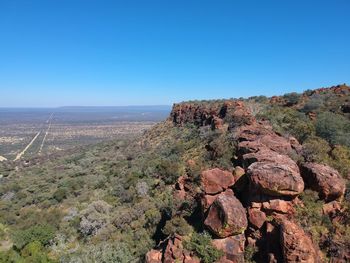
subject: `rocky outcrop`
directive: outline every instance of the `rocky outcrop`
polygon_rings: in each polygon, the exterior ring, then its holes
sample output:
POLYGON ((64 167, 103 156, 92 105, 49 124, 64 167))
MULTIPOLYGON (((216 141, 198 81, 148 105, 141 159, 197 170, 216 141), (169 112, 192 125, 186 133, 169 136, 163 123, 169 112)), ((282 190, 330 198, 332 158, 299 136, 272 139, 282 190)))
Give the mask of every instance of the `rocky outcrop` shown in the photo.
POLYGON ((326 165, 319 164, 315 163, 305 163, 301 169, 303 178, 307 186, 312 189, 318 192, 321 198, 327 200, 325 201, 330 201, 335 200, 340 198, 344 195, 346 187, 344 179, 341 176, 336 170, 326 165))
POLYGON ((230 188, 224 192, 218 195, 213 203, 210 207, 206 218, 204 224, 215 236, 220 237, 226 237, 243 233, 247 227, 248 223, 247 220, 246 211, 239 200, 235 197, 233 192, 230 188))
POLYGON ((231 263, 239 263, 244 262, 244 257, 245 239, 246 241, 245 236, 244 234, 239 234, 241 235, 232 236, 222 239, 214 239, 212 243, 215 248, 224 252, 224 256, 216 263, 222 262, 231 263))
POLYGON ((255 121, 250 112, 241 101, 233 100, 225 100, 212 103, 208 103, 194 102, 174 104, 172 111, 170 115, 170 118, 175 125, 182 126, 186 123, 190 123, 199 126, 210 126, 214 129, 221 129, 225 127, 225 119, 229 120, 229 124, 251 124, 255 121))
POLYGON ((275 196, 295 196, 301 193, 304 189, 304 183, 301 176, 294 169, 287 165, 270 162, 256 162, 248 167, 247 173, 253 185, 257 187, 260 191, 268 195, 275 196))
POLYGON ((285 262, 294 262, 313 263, 320 262, 318 254, 310 237, 307 236, 300 226, 288 220, 283 220, 281 224, 281 241, 283 257, 285 262))
MULTIPOLYGON (((338 173, 332 168, 309 163, 302 166, 302 174, 296 161, 302 157, 302 147, 295 137, 284 137, 274 131, 268 122, 256 120, 242 101, 228 100, 230 101, 217 101, 207 105, 199 103, 184 103, 174 105, 171 117, 174 125, 180 126, 189 123, 199 126, 209 126, 213 129, 226 129, 236 142, 236 147, 233 172, 216 168, 205 170, 200 173, 200 184, 195 183, 185 175, 180 177, 175 187, 174 198, 190 203, 199 202, 201 210, 196 211, 198 217, 189 220, 201 220, 202 226, 212 234, 214 247, 224 252, 224 256, 215 263, 223 263, 244 262, 244 256, 245 245, 257 246, 259 251, 256 259, 260 262, 319 262, 319 254, 310 237, 293 221, 296 211, 295 206, 301 203, 297 196, 303 192, 305 185, 318 191, 322 197, 329 201, 339 198, 344 194, 345 185, 338 173)), ((157 250, 150 251, 148 255, 149 261, 156 263, 161 253, 161 262, 198 262, 195 256, 183 248, 181 237, 169 238, 163 251, 157 250)), ((339 202, 331 202, 323 206, 323 214, 329 216, 335 220, 341 210, 339 202)), ((176 211, 181 213, 181 208, 176 211)))
POLYGON ((215 168, 210 170, 206 170, 201 173, 201 183, 203 191, 207 194, 216 194, 221 192, 232 186, 235 182, 235 179, 232 173, 232 172, 222 170, 218 168, 215 168))

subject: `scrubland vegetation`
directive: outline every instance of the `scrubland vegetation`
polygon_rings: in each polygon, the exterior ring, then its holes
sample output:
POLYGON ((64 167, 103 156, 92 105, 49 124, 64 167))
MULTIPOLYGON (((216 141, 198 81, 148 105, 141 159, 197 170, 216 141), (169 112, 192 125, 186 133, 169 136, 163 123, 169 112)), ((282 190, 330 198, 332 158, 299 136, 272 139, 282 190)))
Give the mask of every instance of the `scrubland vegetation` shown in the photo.
MULTIPOLYGON (((181 175, 186 174, 196 183, 202 170, 213 167, 218 167, 229 170, 233 168, 235 155, 235 142, 228 130, 213 130, 208 126, 201 127, 191 124, 180 126, 174 126, 170 119, 157 125, 138 138, 109 141, 70 152, 57 158, 44 160, 28 167, 17 167, 10 163, 1 163, 0 172, 3 176, 0 187, 0 262, 139 262, 143 260, 145 253, 167 237, 176 234, 188 236, 185 243, 187 249, 194 252, 203 262, 212 262, 221 257, 222 253, 210 245, 212 237, 199 226, 195 224, 196 202, 182 202, 173 198, 174 185, 181 175), (190 159, 196 165, 188 165, 190 159)), ((253 97, 245 100, 246 104, 251 106, 257 118, 267 120, 271 123, 275 131, 284 136, 292 135, 302 142, 304 157, 296 157, 298 162, 311 161, 327 164, 337 169, 345 179, 349 180, 350 164, 350 123, 349 114, 342 112, 341 106, 349 101, 349 94, 340 97, 328 92, 315 94, 308 90, 305 94, 288 93, 275 103, 264 97, 253 97)), ((350 246, 350 229, 349 192, 345 197, 341 220, 335 223, 322 214, 323 203, 312 190, 307 190, 299 197, 305 205, 297 207, 297 220, 319 245, 326 255, 331 256, 335 246, 350 246)), ((245 252, 247 263, 251 261, 256 250, 248 247, 245 252)), ((195 102, 209 107, 221 101, 195 102)))

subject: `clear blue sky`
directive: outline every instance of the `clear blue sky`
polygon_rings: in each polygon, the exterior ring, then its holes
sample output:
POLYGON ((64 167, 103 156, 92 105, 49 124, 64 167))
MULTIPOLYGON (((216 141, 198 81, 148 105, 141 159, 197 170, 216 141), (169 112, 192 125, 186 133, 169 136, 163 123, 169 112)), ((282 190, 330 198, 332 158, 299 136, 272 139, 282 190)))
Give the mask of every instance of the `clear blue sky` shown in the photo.
POLYGON ((258 95, 271 95, 350 82, 350 0, 255 0, 210 0, 157 0, 122 1, 88 0, 0 0, 0 106, 26 106, 101 105, 170 104, 177 101, 193 99, 223 98, 258 95))

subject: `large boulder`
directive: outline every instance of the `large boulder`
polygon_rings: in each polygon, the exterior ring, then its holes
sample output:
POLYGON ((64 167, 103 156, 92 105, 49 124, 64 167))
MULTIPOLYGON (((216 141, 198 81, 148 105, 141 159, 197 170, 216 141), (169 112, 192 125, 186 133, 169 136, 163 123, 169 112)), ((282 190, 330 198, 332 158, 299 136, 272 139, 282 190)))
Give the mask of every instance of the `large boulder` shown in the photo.
POLYGON ((217 262, 244 262, 245 239, 246 241, 244 233, 239 235, 232 236, 222 239, 214 239, 212 242, 213 246, 219 250, 224 251, 224 256, 217 262))
POLYGON ((238 129, 236 137, 239 143, 238 145, 238 149, 241 154, 255 152, 262 148, 267 148, 272 150, 283 155, 288 155, 294 152, 296 147, 300 147, 300 144, 295 140, 291 140, 283 137, 277 134, 273 131, 271 126, 266 124, 259 123, 248 126, 245 126, 239 129, 238 129))
POLYGON ((248 167, 247 173, 250 179, 251 183, 259 189, 262 193, 273 196, 295 196, 301 193, 304 189, 304 183, 302 178, 299 173, 292 167, 288 165, 268 162, 256 162, 248 167))
POLYGON ((285 262, 292 262, 315 263, 320 261, 318 254, 310 237, 306 235, 302 228, 296 224, 286 219, 284 219, 281 224, 281 240, 282 252, 285 262))
POLYGON ((233 190, 229 189, 222 193, 219 194, 209 209, 208 214, 204 222, 205 226, 215 235, 222 238, 243 233, 247 227, 248 223, 246 213, 246 211, 241 203, 234 195, 233 190))
POLYGON ((321 198, 327 201, 332 201, 340 198, 344 195, 346 188, 345 181, 336 170, 326 165, 319 164, 315 163, 307 163, 301 166, 301 171, 302 175, 305 182, 308 187, 318 192, 321 198))
POLYGON ((298 166, 289 156, 280 154, 266 147, 264 147, 255 152, 244 154, 242 157, 245 167, 249 167, 250 164, 257 162, 268 162, 282 164, 289 166, 289 168, 299 173, 299 169, 298 166))
POLYGON ((216 194, 221 192, 225 190, 231 186, 235 183, 235 179, 231 171, 225 171, 218 168, 213 168, 215 169, 206 170, 201 173, 201 183, 203 191, 207 194, 216 194))

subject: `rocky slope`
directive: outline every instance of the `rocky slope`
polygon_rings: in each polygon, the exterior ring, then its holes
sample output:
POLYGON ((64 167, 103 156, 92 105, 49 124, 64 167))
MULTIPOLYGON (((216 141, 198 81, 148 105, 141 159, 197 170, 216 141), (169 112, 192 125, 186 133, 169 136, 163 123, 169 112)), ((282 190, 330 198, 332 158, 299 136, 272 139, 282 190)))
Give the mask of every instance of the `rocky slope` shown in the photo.
POLYGON ((23 165, 0 161, 0 262, 58 262, 62 263, 91 262, 146 262, 150 263, 169 262, 226 262, 350 262, 350 196, 349 192, 350 166, 350 88, 344 85, 269 98, 262 96, 234 100, 196 101, 175 104, 168 119, 156 125, 141 136, 78 148, 43 158, 30 160, 23 165))
MULTIPOLYGON (((235 157, 232 161, 235 166, 228 170, 217 167, 200 171, 199 183, 194 181, 190 174, 183 174, 174 187, 174 198, 183 202, 196 202, 200 207, 200 213, 192 220, 199 221, 202 227, 212 235, 212 245, 224 253, 216 262, 244 262, 245 248, 256 248, 255 262, 323 262, 327 260, 312 236, 303 229, 296 218, 296 208, 304 203, 299 197, 307 188, 318 192, 319 198, 325 202, 324 209, 325 216, 337 213, 345 194, 346 182, 336 169, 316 162, 305 162, 303 147, 294 136, 283 136, 275 131, 268 121, 255 118, 246 101, 228 100, 210 104, 184 103, 174 105, 169 121, 175 126, 195 125, 197 127, 209 127, 213 130, 220 130, 230 135, 234 142, 235 157)), ((146 263, 168 262, 200 262, 196 255, 186 249, 183 243, 186 238, 177 234, 163 241, 146 255, 146 263)), ((338 86, 330 89, 315 90, 310 95, 331 92, 345 96, 349 94, 349 87, 338 86)), ((343 253, 333 257, 331 262, 348 262, 350 258, 349 250, 344 249, 343 253)), ((290 106, 282 97, 272 97, 270 102, 290 106)), ((348 106, 344 104, 340 110, 346 112, 348 106)), ((340 220, 335 217, 333 222, 340 220)))

